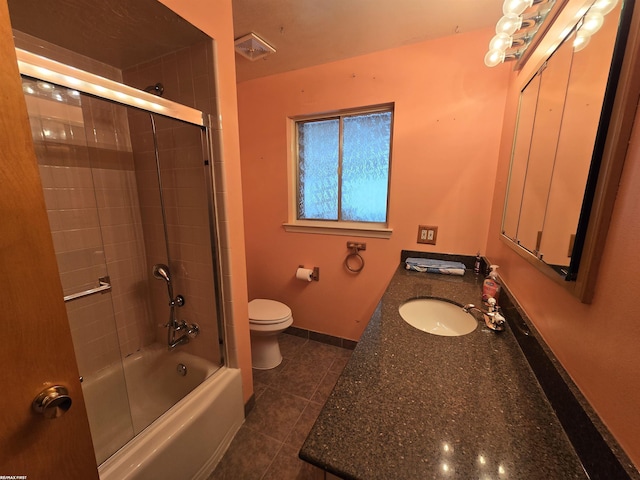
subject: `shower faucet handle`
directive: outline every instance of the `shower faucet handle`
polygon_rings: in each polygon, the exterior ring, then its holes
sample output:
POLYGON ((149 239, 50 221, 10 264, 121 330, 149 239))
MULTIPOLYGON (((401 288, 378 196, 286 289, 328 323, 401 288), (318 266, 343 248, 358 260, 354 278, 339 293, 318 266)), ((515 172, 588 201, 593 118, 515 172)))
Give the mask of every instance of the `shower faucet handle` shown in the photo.
POLYGON ((172 307, 176 306, 181 307, 185 305, 185 300, 183 296, 178 294, 175 298, 171 299, 170 298, 169 306, 172 307))
POLYGON ((177 295, 173 301, 176 306, 181 307, 185 305, 185 300, 183 296, 179 294, 180 295, 177 295))
POLYGON ((196 338, 200 332, 200 329, 198 323, 194 323, 187 326, 190 328, 188 329, 187 334, 190 338, 196 338))

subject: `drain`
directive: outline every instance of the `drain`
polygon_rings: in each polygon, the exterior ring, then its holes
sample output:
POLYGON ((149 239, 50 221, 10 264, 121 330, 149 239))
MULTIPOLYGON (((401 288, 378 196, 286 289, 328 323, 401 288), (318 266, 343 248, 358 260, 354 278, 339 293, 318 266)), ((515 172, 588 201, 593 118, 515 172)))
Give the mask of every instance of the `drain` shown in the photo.
POLYGON ((181 363, 177 365, 176 369, 177 373, 181 376, 186 376, 187 374, 187 367, 183 364, 181 363))

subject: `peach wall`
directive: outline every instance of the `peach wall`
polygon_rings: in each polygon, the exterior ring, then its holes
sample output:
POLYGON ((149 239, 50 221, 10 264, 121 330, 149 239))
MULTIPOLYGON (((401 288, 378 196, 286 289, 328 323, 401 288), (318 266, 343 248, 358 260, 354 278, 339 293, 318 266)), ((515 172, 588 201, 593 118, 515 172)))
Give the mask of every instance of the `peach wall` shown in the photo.
POLYGON ((487 255, 491 261, 501 265, 501 276, 570 375, 636 466, 640 466, 640 417, 637 413, 637 407, 640 402, 640 377, 638 347, 640 340, 640 325, 636 300, 640 289, 640 258, 637 253, 637 246, 640 242, 640 205, 637 199, 637 193, 640 186, 640 132, 638 128, 638 117, 628 153, 603 256, 594 298, 590 305, 583 304, 529 264, 499 240, 500 226, 515 118, 518 82, 514 75, 508 96, 495 188, 487 255))
POLYGON ((243 212, 241 188, 240 158, 235 73, 235 57, 231 0, 191 0, 187 2, 180 0, 161 0, 161 2, 214 39, 217 71, 217 82, 220 143, 215 147, 220 151, 214 168, 224 174, 217 181, 218 188, 225 200, 225 210, 221 216, 224 232, 222 240, 223 256, 228 260, 223 277, 227 287, 225 293, 226 326, 231 365, 242 368, 243 392, 245 403, 253 394, 247 302, 247 287, 244 242, 243 212))
POLYGON ((238 88, 249 298, 264 297, 285 302, 292 308, 295 326, 348 339, 358 340, 399 261, 400 250, 405 249, 474 255, 485 248, 509 67, 487 69, 482 62, 491 30, 463 34, 240 83, 238 88), (287 219, 287 117, 383 103, 395 102, 389 221, 393 233, 390 239, 358 238, 367 243, 365 270, 355 276, 343 268, 347 241, 353 237, 285 232, 282 225, 287 219), (439 226, 436 246, 416 244, 418 224, 439 226), (293 279, 298 264, 320 267, 320 282, 304 283, 293 279))

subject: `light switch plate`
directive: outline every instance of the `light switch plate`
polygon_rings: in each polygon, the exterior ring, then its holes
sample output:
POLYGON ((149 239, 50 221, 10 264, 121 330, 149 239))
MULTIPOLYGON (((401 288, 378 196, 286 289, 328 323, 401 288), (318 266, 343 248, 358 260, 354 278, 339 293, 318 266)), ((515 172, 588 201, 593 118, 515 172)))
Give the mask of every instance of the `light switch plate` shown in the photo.
POLYGON ((419 225, 418 232, 417 243, 430 244, 435 245, 436 243, 438 226, 431 226, 419 225))

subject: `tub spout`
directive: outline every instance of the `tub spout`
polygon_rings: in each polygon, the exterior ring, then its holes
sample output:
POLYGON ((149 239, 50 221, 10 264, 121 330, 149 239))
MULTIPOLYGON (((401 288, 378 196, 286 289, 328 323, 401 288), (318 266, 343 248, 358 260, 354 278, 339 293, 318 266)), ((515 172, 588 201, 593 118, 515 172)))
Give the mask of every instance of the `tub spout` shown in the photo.
POLYGON ((168 329, 168 349, 172 350, 178 346, 188 343, 191 338, 195 338, 199 333, 199 328, 198 324, 187 324, 184 320, 178 321, 174 319, 173 323, 165 325, 168 329), (180 337, 176 338, 175 336, 177 331, 186 331, 180 337))
POLYGON ((189 342, 189 337, 186 333, 168 344, 168 349, 171 350, 175 349, 177 346, 185 344, 189 342))

